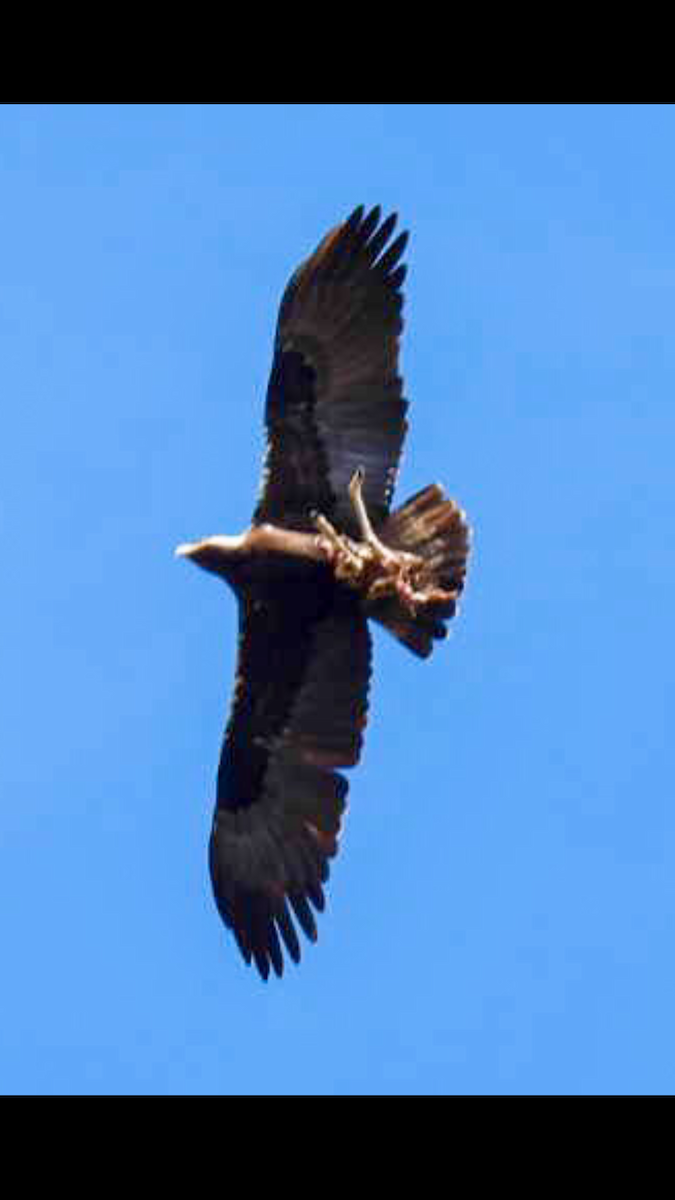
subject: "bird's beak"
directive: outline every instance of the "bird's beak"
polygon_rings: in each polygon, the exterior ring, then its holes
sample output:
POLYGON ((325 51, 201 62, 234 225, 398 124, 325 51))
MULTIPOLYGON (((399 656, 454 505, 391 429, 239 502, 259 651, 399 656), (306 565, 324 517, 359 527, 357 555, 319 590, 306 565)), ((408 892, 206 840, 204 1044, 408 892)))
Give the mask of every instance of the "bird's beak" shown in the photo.
POLYGON ((227 574, 229 569, 241 558, 245 551, 247 534, 243 534, 235 537, 219 535, 188 543, 182 543, 177 546, 174 553, 176 557, 186 558, 205 569, 220 574, 227 574))

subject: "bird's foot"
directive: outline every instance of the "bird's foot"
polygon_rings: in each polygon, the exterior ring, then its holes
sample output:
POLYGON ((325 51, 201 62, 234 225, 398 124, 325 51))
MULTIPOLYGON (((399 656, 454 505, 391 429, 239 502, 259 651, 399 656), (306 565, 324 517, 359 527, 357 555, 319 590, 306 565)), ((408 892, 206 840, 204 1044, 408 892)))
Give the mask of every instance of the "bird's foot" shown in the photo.
POLYGON ((326 561, 333 567, 336 578, 357 588, 361 586, 366 567, 366 557, 361 546, 345 535, 339 533, 324 515, 316 513, 314 520, 319 533, 318 546, 326 561))
POLYGON ((401 552, 397 563, 390 569, 388 564, 383 572, 376 578, 368 589, 366 599, 371 602, 390 595, 396 595, 402 605, 412 617, 426 609, 446 605, 456 599, 457 595, 456 591, 448 591, 435 586, 423 577, 425 574, 416 562, 411 564, 405 560, 412 556, 405 555, 401 552))
POLYGON ((444 590, 436 585, 423 557, 401 550, 394 550, 384 544, 374 532, 365 504, 362 491, 366 472, 360 467, 353 475, 349 485, 349 495, 363 537, 362 552, 370 561, 374 574, 368 585, 365 600, 372 601, 390 595, 397 595, 404 608, 414 617, 420 609, 438 605, 444 605, 455 599, 457 593, 444 590))
POLYGON ((456 598, 457 592, 443 590, 437 586, 423 558, 402 550, 393 550, 380 541, 372 527, 362 495, 364 472, 359 469, 353 476, 349 486, 349 493, 363 540, 359 542, 339 533, 323 515, 316 515, 315 522, 320 535, 319 546, 326 559, 333 567, 337 578, 362 593, 366 604, 391 596, 397 596, 403 607, 413 616, 429 607, 448 604, 456 598))

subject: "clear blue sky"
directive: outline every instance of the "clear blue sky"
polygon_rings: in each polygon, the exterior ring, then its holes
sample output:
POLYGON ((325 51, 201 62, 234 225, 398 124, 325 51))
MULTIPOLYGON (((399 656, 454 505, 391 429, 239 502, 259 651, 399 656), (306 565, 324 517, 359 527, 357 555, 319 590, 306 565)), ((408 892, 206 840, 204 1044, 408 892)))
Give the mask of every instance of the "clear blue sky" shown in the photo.
POLYGON ((670 1092, 675 1090, 674 488, 675 396, 675 109, 668 107, 337 106, 11 107, 0 108, 0 486, 2 678, 0 693, 0 1089, 5 1092, 243 1093, 670 1092), (243 964, 215 912, 205 863, 217 758, 234 675, 235 603, 225 587, 172 555, 176 542, 246 527, 257 490, 262 447, 262 410, 278 301, 289 274, 322 234, 360 202, 398 211, 411 235, 403 363, 412 421, 397 498, 439 479, 469 512, 476 546, 465 602, 450 640, 422 664, 376 630, 376 671, 365 757, 351 776, 350 809, 317 945, 266 986, 243 964))

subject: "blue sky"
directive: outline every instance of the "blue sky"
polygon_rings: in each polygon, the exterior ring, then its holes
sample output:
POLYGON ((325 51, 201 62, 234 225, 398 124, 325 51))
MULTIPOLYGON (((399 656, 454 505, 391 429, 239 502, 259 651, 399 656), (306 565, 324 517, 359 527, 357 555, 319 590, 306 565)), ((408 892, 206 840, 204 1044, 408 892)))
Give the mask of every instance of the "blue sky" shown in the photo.
POLYGON ((675 108, 640 106, 268 106, 7 106, 0 109, 0 493, 2 662, 0 772, 0 1091, 24 1093, 431 1093, 672 1092, 675 1088, 675 815, 673 810, 675 322, 675 108), (178 541, 246 527, 259 483, 263 405, 277 305, 288 276, 319 238, 358 203, 396 210, 410 234, 403 367, 412 420, 396 498, 439 479, 469 512, 476 546, 464 604, 450 640, 422 664, 375 630, 376 669, 365 755, 351 777, 349 812, 317 945, 266 987, 242 962, 214 910, 205 862, 217 757, 234 674, 235 603, 225 587, 172 555, 178 541))

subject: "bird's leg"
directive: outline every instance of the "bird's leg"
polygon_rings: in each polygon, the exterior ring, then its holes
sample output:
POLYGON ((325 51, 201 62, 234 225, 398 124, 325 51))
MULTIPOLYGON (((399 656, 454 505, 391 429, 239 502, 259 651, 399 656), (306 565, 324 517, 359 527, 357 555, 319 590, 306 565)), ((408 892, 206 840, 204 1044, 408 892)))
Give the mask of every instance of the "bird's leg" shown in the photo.
POLYGON ((354 473, 350 481, 348 490, 350 498, 361 533, 363 540, 381 552, 386 549, 376 536, 372 527, 362 494, 362 488, 365 478, 365 472, 363 468, 358 468, 354 473))
POLYGON ((318 548, 335 573, 335 577, 362 593, 366 604, 388 596, 396 596, 408 613, 415 615, 420 608, 446 603, 457 595, 437 587, 424 559, 401 549, 395 550, 386 546, 376 535, 369 517, 362 494, 364 470, 359 468, 353 475, 349 485, 349 494, 362 540, 358 541, 338 532, 324 514, 314 514, 314 523, 319 533, 318 548))
MULTIPOLYGON (((377 538, 372 527, 361 492, 364 476, 363 468, 355 470, 349 485, 349 493, 363 541, 359 543, 339 533, 322 513, 314 513, 314 522, 321 535, 318 545, 335 570, 336 577, 357 587, 365 582, 364 575, 376 559, 380 561, 395 557, 377 538)), ((372 568, 368 572, 368 587, 371 582, 373 573, 372 568)))
POLYGON ((410 566, 423 566, 423 559, 404 551, 395 551, 386 546, 377 536, 374 531, 366 508, 362 493, 362 488, 365 477, 364 468, 358 468, 353 474, 348 489, 350 498, 364 543, 370 547, 381 563, 399 567, 404 563, 410 566))
POLYGON ((368 589, 367 598, 371 600, 392 593, 397 593, 407 609, 414 613, 418 603, 423 597, 413 584, 413 579, 425 566, 422 558, 401 550, 395 551, 387 547, 376 535, 369 517, 363 497, 362 491, 365 475, 363 468, 359 468, 354 472, 349 485, 349 495, 365 546, 369 548, 371 558, 379 568, 368 589))
POLYGON ((366 563, 363 555, 359 550, 358 544, 354 542, 346 536, 339 533, 323 514, 314 513, 314 522, 319 532, 318 545, 320 550, 326 559, 333 567, 337 578, 354 586, 358 587, 361 582, 366 563))
POLYGON ((371 601, 392 594, 397 595, 404 607, 413 615, 421 608, 436 604, 444 604, 455 598, 456 593, 452 593, 435 586, 430 573, 422 557, 403 550, 394 550, 386 546, 375 534, 364 501, 362 491, 365 475, 363 468, 359 468, 354 473, 349 485, 349 495, 363 540, 361 554, 370 567, 366 598, 371 601))

